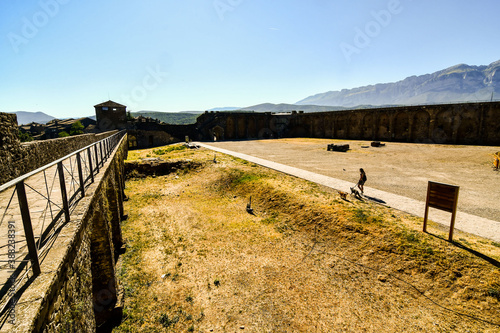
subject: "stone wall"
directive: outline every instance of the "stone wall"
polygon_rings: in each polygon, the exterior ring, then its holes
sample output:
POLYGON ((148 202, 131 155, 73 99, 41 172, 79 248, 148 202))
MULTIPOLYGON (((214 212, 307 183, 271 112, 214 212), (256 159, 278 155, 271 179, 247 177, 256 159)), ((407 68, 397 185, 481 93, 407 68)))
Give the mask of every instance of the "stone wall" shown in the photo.
POLYGON ((151 130, 147 131, 143 130, 128 130, 129 146, 130 149, 140 149, 149 148, 153 147, 166 145, 178 142, 180 141, 174 137, 166 131, 159 131, 151 130))
POLYGON ((22 160, 23 152, 18 136, 17 116, 14 114, 0 113, 0 184, 7 182, 9 180, 17 177, 19 167, 17 166, 18 162, 22 160))
POLYGON ((115 310, 117 298, 117 282, 115 268, 115 261, 122 243, 120 225, 123 214, 124 164, 127 153, 127 136, 125 135, 111 157, 96 177, 94 183, 87 188, 85 197, 80 200, 71 214, 71 221, 64 226, 56 240, 41 263, 41 275, 34 279, 22 294, 15 309, 16 325, 7 328, 17 332, 96 332, 96 327, 108 320, 115 310))
POLYGON ((35 141, 24 143, 20 143, 18 137, 18 128, 15 114, 10 114, 0 113, 0 131, 1 135, 0 140, 0 185, 54 161, 95 142, 103 139, 117 132, 113 131, 97 134, 86 134, 75 136, 39 141, 35 141))
POLYGON ((260 139, 286 137, 302 137, 365 140, 430 143, 491 145, 500 145, 500 102, 489 102, 415 106, 370 109, 346 111, 339 111, 307 113, 293 112, 288 114, 221 112, 206 112, 197 119, 197 128, 200 140, 227 140, 260 139))
POLYGON ((198 139, 199 137, 198 133, 194 124, 188 125, 179 125, 161 124, 153 122, 138 122, 131 124, 127 130, 130 142, 129 148, 134 148, 141 149, 155 147, 185 141, 185 136, 188 136, 193 139, 198 139))

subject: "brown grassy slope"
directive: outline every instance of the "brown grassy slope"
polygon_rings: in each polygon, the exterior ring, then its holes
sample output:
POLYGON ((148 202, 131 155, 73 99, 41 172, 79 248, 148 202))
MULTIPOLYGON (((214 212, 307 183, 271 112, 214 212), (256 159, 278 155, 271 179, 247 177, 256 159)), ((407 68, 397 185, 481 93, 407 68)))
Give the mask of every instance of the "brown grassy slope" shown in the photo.
MULTIPOLYGON (((169 151, 168 157, 188 158, 202 162, 206 167, 195 171, 181 170, 168 176, 130 180, 127 184, 127 194, 131 199, 125 204, 129 217, 122 227, 128 247, 121 264, 120 272, 125 291, 124 322, 115 331, 223 331, 272 332, 396 332, 435 332, 498 331, 500 327, 488 322, 499 322, 500 276, 498 267, 444 240, 445 232, 434 227, 434 236, 419 232, 421 220, 384 207, 353 199, 341 200, 337 194, 311 183, 261 168, 218 153, 216 165, 211 151, 169 151), (255 215, 248 214, 245 209, 250 196, 255 215)), ((499 260, 500 249, 490 242, 473 236, 457 233, 456 237, 463 244, 499 260)), ((131 153, 131 159, 146 154, 154 155, 151 151, 131 153)))

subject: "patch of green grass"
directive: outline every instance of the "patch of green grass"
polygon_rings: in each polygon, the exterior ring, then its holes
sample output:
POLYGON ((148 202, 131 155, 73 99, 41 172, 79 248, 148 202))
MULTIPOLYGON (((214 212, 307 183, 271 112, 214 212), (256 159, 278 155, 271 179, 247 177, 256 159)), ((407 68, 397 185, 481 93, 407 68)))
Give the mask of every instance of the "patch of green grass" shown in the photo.
POLYGON ((245 183, 252 182, 259 180, 261 178, 257 175, 253 174, 242 174, 241 176, 233 180, 233 185, 240 185, 245 183))
POLYGON ((279 222, 278 217, 278 213, 274 212, 272 212, 269 216, 261 220, 261 223, 268 225, 273 224, 273 225, 278 223, 279 222))
POLYGON ((413 258, 418 258, 423 259, 431 257, 435 254, 435 250, 428 243, 423 234, 417 231, 403 228, 396 232, 395 233, 395 239, 397 244, 397 248, 400 253, 405 254, 413 258))
POLYGON ((358 208, 354 210, 354 215, 353 217, 356 222, 361 222, 359 223, 366 222, 369 216, 365 210, 361 209, 358 208))
POLYGON ((405 241, 412 243, 418 243, 420 242, 419 235, 417 232, 404 229, 403 229, 401 233, 400 234, 405 241))
POLYGON ((149 202, 151 200, 157 200, 162 198, 162 195, 158 193, 146 193, 144 194, 143 194, 141 199, 146 200, 144 201, 149 202))
POLYGON ((246 165, 250 163, 251 162, 249 162, 246 160, 235 157, 232 157, 233 160, 240 164, 246 165))
POLYGON ((464 238, 459 238, 459 241, 464 244, 470 246, 471 244, 464 238))
POLYGON ((277 222, 277 219, 272 217, 268 217, 266 218, 261 220, 261 224, 262 223, 267 225, 274 224, 277 222))
POLYGON ((176 151, 181 151, 187 149, 187 147, 183 145, 171 145, 173 146, 168 146, 164 148, 154 149, 153 148, 153 153, 157 155, 164 155, 171 152, 176 151))
POLYGON ((367 224, 375 224, 382 225, 384 222, 383 218, 378 215, 377 215, 372 212, 371 211, 360 208, 355 208, 353 211, 353 221, 360 223, 367 224))
POLYGON ((179 317, 177 316, 175 316, 171 318, 166 314, 162 313, 159 319, 160 325, 161 323, 164 328, 169 328, 169 327, 174 325, 179 321, 179 317))
POLYGON ((494 288, 490 287, 487 292, 487 295, 491 297, 496 298, 498 300, 500 300, 500 289, 496 288, 494 288))

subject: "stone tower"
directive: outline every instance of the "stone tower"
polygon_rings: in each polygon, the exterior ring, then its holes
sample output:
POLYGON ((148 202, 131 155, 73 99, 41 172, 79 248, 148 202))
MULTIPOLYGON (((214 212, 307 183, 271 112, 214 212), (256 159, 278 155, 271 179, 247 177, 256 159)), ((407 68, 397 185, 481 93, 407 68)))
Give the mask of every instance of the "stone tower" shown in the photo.
POLYGON ((105 131, 120 129, 124 129, 127 127, 127 123, 126 106, 120 104, 110 100, 100 104, 95 105, 95 110, 98 130, 105 131))

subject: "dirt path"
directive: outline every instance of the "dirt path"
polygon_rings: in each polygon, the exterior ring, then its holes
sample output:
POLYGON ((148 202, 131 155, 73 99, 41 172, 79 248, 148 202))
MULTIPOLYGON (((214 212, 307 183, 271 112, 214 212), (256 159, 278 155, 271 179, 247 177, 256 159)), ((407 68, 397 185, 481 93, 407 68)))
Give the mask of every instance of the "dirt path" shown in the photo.
POLYGON ((461 186, 458 209, 464 212, 500 222, 500 173, 493 170, 491 154, 500 151, 500 147, 436 145, 422 144, 387 143, 386 147, 378 148, 361 148, 369 146, 369 142, 336 140, 335 143, 350 144, 351 149, 346 153, 326 151, 326 146, 335 140, 324 139, 281 139, 277 140, 237 141, 212 142, 210 145, 299 168, 331 177, 355 183, 359 177, 359 168, 364 168, 368 177, 366 186, 418 200, 425 201, 428 180, 461 186))

